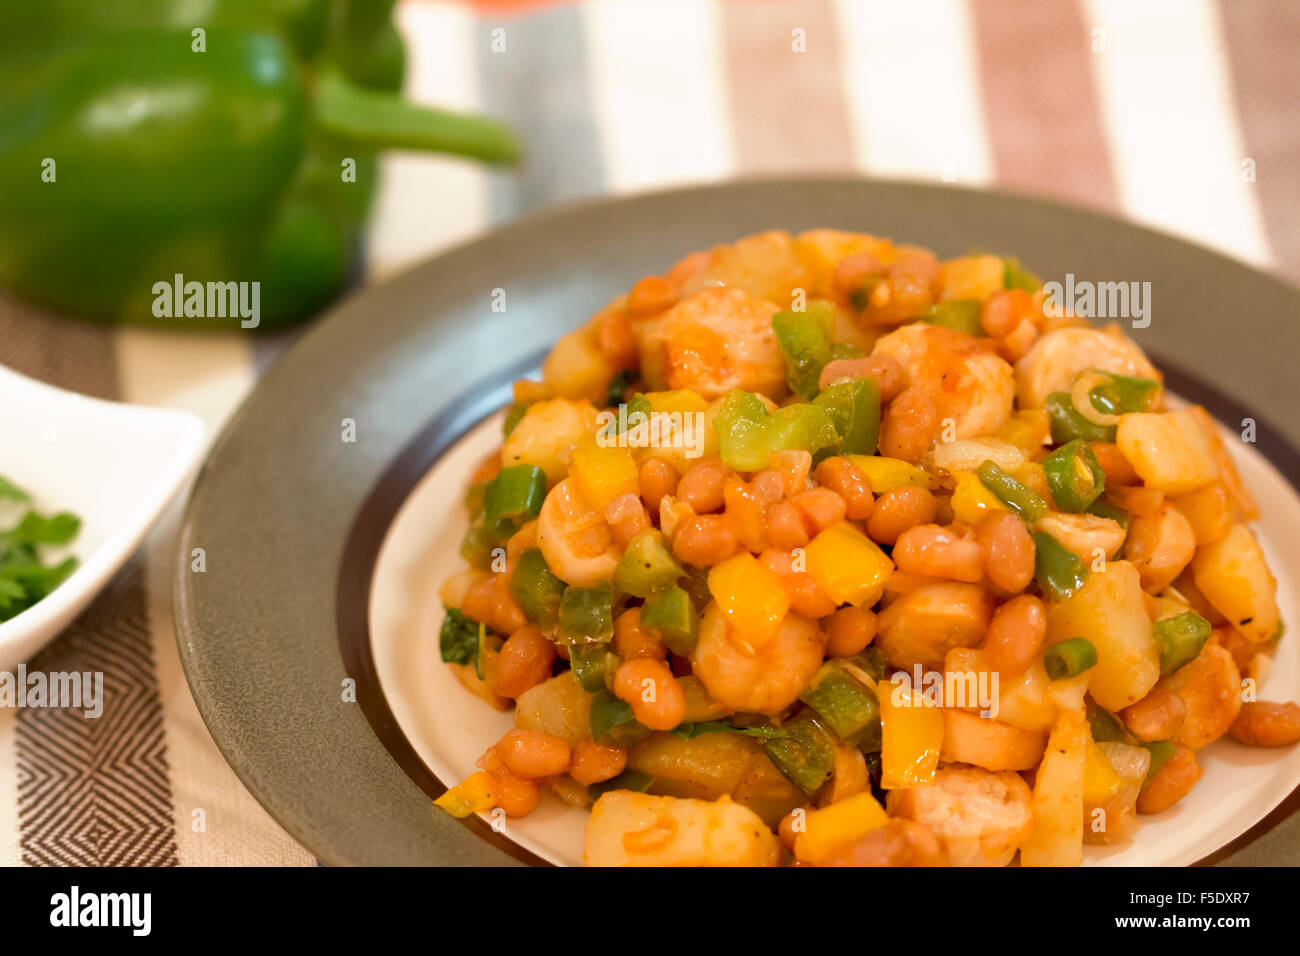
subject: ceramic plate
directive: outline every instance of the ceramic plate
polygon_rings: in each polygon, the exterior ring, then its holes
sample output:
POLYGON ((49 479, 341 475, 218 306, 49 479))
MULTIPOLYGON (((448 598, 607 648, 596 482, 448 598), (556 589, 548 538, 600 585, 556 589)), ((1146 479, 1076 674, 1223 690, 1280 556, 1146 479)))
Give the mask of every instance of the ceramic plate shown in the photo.
MULTIPOLYGON (((177 624, 182 658, 200 710, 231 764, 274 817, 326 863, 576 863, 586 815, 551 804, 498 833, 477 818, 462 824, 430 809, 429 798, 461 778, 509 721, 463 691, 437 662, 438 580, 456 564, 455 549, 465 525, 458 501, 472 463, 496 443, 511 379, 531 373, 549 344, 639 277, 665 268, 686 252, 768 228, 840 227, 891 236, 951 256, 975 247, 1016 254, 1048 280, 1151 282, 1151 323, 1131 333, 1166 373, 1171 391, 1206 406, 1231 431, 1252 419, 1257 440, 1238 459, 1263 508, 1262 539, 1279 581, 1284 618, 1295 620, 1300 553, 1299 426, 1291 358, 1300 353, 1300 293, 1276 279, 1191 244, 1097 214, 1028 198, 932 186, 833 178, 743 182, 585 204, 511 225, 339 304, 266 376, 215 446, 186 513, 179 554, 203 546, 209 558, 203 574, 178 561, 177 624), (506 311, 492 309, 497 289, 505 291, 506 311)), ((1150 821, 1133 845, 1089 854, 1089 862, 1113 864, 1300 863, 1300 822, 1291 817, 1300 778, 1300 752, 1258 752, 1223 740, 1205 752, 1205 778, 1186 801, 1150 821)), ((1300 697, 1300 646, 1286 640, 1262 696, 1300 697)))

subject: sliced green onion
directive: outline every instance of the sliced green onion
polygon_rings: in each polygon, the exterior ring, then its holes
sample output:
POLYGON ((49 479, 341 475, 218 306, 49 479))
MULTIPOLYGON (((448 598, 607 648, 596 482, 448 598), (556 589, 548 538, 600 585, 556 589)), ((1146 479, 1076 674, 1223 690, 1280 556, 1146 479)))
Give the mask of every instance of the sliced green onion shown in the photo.
POLYGON ((1054 644, 1047 648, 1044 654, 1044 667, 1050 679, 1057 680, 1072 678, 1095 666, 1097 662, 1097 655, 1095 646, 1085 638, 1077 637, 1054 644))
POLYGON ((1099 498, 1088 507, 1087 512, 1096 516, 1116 521, 1121 527, 1128 528, 1130 517, 1129 513, 1103 498, 1099 498))
POLYGON ((1062 444, 1079 438, 1089 441, 1115 442, 1116 425, 1104 426, 1089 421, 1074 408, 1070 392, 1054 392, 1047 397, 1044 407, 1048 414, 1052 440, 1054 444, 1062 444))
POLYGON ((1010 475, 993 461, 987 460, 976 469, 976 474, 984 485, 1004 504, 1011 510, 1032 524, 1046 515, 1049 509, 1043 498, 1010 475))
POLYGON ((1206 619, 1192 609, 1178 615, 1158 620, 1153 624, 1153 632, 1159 651, 1162 675, 1167 675, 1176 671, 1197 657, 1207 642, 1211 633, 1211 625, 1206 619))
POLYGON ((1035 579, 1043 591, 1058 600, 1065 600, 1084 584, 1088 574, 1087 569, 1079 557, 1069 550, 1050 534, 1036 531, 1033 536, 1035 547, 1035 579))
POLYGON ((1160 383, 1154 380, 1127 376, 1096 370, 1103 378, 1102 382, 1091 389, 1089 394, 1092 405, 1098 412, 1111 415, 1144 412, 1151 408, 1161 389, 1160 383))
POLYGON ((1054 503, 1062 511, 1077 513, 1087 510, 1105 489, 1105 476, 1089 444, 1081 439, 1073 439, 1047 456, 1042 464, 1054 503))

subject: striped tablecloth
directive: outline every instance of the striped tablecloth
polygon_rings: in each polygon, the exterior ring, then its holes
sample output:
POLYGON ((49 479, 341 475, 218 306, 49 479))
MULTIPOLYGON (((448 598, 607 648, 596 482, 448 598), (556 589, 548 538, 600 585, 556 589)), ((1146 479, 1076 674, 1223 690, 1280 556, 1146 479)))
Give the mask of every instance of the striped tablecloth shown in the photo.
MULTIPOLYGON (((1110 209, 1300 280, 1300 4, 1289 0, 807 0, 598 0, 577 5, 480 5, 404 0, 397 13, 411 50, 409 93, 420 100, 498 114, 522 132, 531 154, 522 173, 491 173, 457 161, 390 155, 368 245, 369 278, 375 281, 506 219, 576 198, 780 171, 838 171, 1004 187, 1110 209)), ((97 722, 62 710, 0 710, 0 862, 39 864, 311 864, 314 859, 267 816, 224 763, 194 707, 175 650, 170 595, 178 503, 106 593, 31 666, 47 670, 103 670, 106 712, 97 722)), ((75 324, 0 297, 0 361, 27 374, 92 395, 192 409, 215 431, 291 337, 193 335, 75 324)))

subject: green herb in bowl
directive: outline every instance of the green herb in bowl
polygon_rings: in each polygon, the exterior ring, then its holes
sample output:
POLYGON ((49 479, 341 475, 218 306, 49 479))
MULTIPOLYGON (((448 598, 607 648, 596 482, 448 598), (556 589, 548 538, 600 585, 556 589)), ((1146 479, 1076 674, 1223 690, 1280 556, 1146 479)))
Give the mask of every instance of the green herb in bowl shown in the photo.
MULTIPOLYGON (((72 573, 77 564, 76 557, 69 557, 57 563, 47 564, 38 551, 42 548, 67 546, 78 535, 81 523, 78 517, 67 512, 44 515, 29 507, 13 527, 0 531, 0 622, 9 620, 44 598, 72 573)), ((31 501, 30 495, 7 479, 0 475, 0 500, 25 505, 31 501)))

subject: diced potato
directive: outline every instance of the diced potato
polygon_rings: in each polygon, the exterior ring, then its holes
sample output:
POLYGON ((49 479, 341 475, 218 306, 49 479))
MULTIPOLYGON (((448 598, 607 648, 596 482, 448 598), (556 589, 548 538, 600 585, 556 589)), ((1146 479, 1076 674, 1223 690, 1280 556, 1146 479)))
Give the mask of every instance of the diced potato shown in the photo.
POLYGON ((572 670, 567 670, 522 693, 516 700, 515 727, 538 730, 564 739, 572 746, 591 737, 590 720, 591 694, 582 688, 572 670))
POLYGON ((588 866, 776 866, 780 853, 778 839, 756 814, 726 797, 711 802, 612 790, 597 799, 587 825, 584 861, 588 866))
POLYGON ((628 755, 628 767, 651 775, 655 781, 651 791, 659 795, 710 800, 727 796, 753 811, 770 826, 776 826, 787 813, 808 801, 804 793, 787 780, 765 754, 760 741, 740 734, 722 732, 706 734, 689 739, 665 733, 655 733, 633 747, 628 755))
POLYGON ((862 792, 807 815, 804 832, 796 834, 794 852, 800 862, 815 865, 824 861, 838 848, 846 845, 885 825, 889 821, 885 810, 870 792, 862 792))
POLYGON ((1249 639, 1258 642, 1268 641, 1277 632, 1279 621, 1276 580, 1267 565, 1263 552, 1251 531, 1244 524, 1236 524, 1220 539, 1197 549, 1191 567, 1196 588, 1224 618, 1249 639))
POLYGON ((1193 531, 1197 545, 1204 545, 1223 537, 1232 527, 1236 514, 1235 502, 1225 483, 1221 480, 1213 482, 1186 494, 1170 499, 1170 503, 1187 519, 1193 531))
POLYGON ((718 719, 730 713, 729 709, 715 701, 709 694, 702 681, 694 673, 677 678, 678 684, 682 691, 686 701, 686 711, 683 719, 683 723, 699 722, 718 719))
POLYGON ((1259 517, 1258 507, 1256 501, 1244 482, 1214 420, 1202 406, 1192 406, 1187 410, 1199 423, 1211 446, 1219 468, 1220 476, 1240 513, 1239 520, 1252 521, 1259 517))
POLYGON ((1189 408, 1173 412, 1127 414, 1120 417, 1116 435, 1116 444, 1148 487, 1173 495, 1188 493, 1220 477, 1219 465, 1213 449, 1197 416, 1189 408))
POLYGON ((595 433, 597 425, 597 411, 590 401, 558 398, 536 403, 529 408, 503 444, 501 455, 503 465, 533 464, 545 471, 550 482, 555 483, 564 478, 574 450, 579 443, 595 433))
POLYGON ((1094 699, 1108 710, 1118 711, 1144 697, 1160 677, 1159 656, 1137 569, 1128 561, 1114 561, 1107 564, 1104 571, 1090 573, 1084 585, 1066 600, 1048 604, 1047 639, 1049 644, 1080 636, 1092 642, 1097 651, 1098 663, 1091 671, 1089 689, 1094 699))
POLYGON ((975 255, 956 258, 940 264, 937 279, 940 299, 977 299, 982 301, 1003 288, 1005 262, 1000 257, 992 255, 975 255))
POLYGON ((1021 771, 1035 768, 1042 759, 1046 738, 1043 734, 1019 728, 995 719, 985 718, 963 710, 943 708, 944 732, 940 758, 945 761, 975 765, 991 771, 1015 770, 1021 771))
POLYGON ((1032 801, 1034 821, 1033 831, 1020 850, 1021 865, 1026 866, 1079 866, 1082 861, 1084 806, 1084 780, 1088 746, 1091 741, 1086 718, 1079 712, 1067 709, 1059 715, 1048 740, 1046 753, 1036 775, 1032 801))
POLYGON ((593 320, 586 325, 561 337, 542 363, 542 381, 557 395, 565 398, 603 403, 604 396, 617 371, 615 367, 598 348, 596 337, 598 320, 593 320))
POLYGON ((506 711, 510 705, 510 701, 496 694, 486 679, 479 677, 473 664, 465 664, 447 663, 454 675, 464 688, 487 703, 497 711, 506 711))

